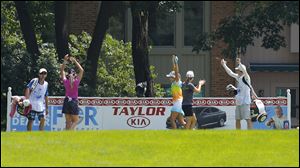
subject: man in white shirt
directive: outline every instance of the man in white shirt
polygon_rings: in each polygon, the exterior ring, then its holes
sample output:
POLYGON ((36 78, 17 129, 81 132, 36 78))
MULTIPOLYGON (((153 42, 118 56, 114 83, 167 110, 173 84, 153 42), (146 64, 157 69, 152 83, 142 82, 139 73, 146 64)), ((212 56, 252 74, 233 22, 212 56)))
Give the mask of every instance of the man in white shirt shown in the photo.
POLYGON ((45 79, 47 75, 47 71, 44 67, 39 70, 39 77, 33 79, 29 82, 25 91, 25 97, 30 100, 30 101, 32 108, 28 115, 27 116, 28 119, 27 130, 30 131, 32 130, 32 125, 35 119, 36 114, 37 115, 40 122, 39 126, 39 130, 44 130, 45 116, 46 115, 48 115, 48 83, 45 79))
POLYGON ((252 90, 253 97, 257 97, 254 91, 250 87, 252 88, 251 83, 250 77, 247 72, 246 69, 245 65, 241 64, 240 58, 237 58, 236 61, 238 66, 235 68, 236 72, 237 73, 232 72, 227 66, 226 64, 227 62, 223 59, 221 60, 221 64, 225 70, 228 75, 236 79, 238 83, 237 86, 237 94, 235 95, 236 105, 235 115, 236 123, 236 129, 241 129, 241 125, 240 121, 244 118, 247 122, 247 127, 248 129, 252 129, 252 123, 250 115, 250 111, 251 97, 250 93, 252 90), (248 83, 246 85, 245 81, 246 82, 248 83), (243 80, 244 77, 244 82, 243 80))
POLYGON ((284 126, 284 122, 287 121, 287 117, 283 114, 282 109, 278 104, 275 108, 275 111, 276 115, 274 115, 267 123, 266 121, 266 125, 274 128, 275 129, 282 129, 286 128, 284 126))

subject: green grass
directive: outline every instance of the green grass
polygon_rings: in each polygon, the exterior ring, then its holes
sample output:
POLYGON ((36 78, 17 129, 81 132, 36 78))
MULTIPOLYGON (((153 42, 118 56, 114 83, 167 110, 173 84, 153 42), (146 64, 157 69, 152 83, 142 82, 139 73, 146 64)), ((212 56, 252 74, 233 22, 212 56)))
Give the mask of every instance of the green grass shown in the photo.
POLYGON ((249 131, 243 130, 238 131, 234 130, 198 130, 194 131, 174 130, 162 130, 158 131, 150 130, 131 131, 127 130, 107 130, 103 131, 77 131, 49 132, 1 132, 1 166, 299 166, 299 130, 269 131, 265 131, 253 130, 249 131))

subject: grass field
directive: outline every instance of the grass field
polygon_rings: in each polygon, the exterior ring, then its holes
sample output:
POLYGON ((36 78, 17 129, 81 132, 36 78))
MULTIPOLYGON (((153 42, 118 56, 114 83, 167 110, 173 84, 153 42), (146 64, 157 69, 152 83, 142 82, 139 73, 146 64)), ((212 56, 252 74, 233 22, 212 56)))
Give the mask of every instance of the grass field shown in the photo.
POLYGON ((243 130, 239 131, 233 130, 200 130, 194 131, 172 130, 142 130, 138 131, 120 130, 106 131, 87 131, 41 132, 10 132, 12 133, 1 132, 1 166, 295 166, 299 166, 299 130, 269 131, 263 131, 255 130, 247 131, 243 130))

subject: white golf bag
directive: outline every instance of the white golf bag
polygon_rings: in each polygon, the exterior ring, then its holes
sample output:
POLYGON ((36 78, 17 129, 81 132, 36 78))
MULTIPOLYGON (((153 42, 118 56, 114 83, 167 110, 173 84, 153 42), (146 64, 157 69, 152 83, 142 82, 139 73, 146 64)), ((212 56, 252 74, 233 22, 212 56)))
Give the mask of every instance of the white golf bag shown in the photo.
POLYGON ((265 107, 262 101, 258 99, 257 99, 253 100, 253 101, 251 105, 251 113, 252 121, 256 119, 259 122, 264 122, 267 118, 267 114, 265 110, 265 107))

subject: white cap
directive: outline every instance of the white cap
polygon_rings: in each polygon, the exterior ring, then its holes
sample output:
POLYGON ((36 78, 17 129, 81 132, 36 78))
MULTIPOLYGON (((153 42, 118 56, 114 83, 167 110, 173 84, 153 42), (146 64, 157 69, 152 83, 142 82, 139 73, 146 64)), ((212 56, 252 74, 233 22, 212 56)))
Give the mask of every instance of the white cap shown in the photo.
POLYGON ((234 69, 237 70, 242 71, 242 73, 245 69, 246 71, 246 69, 245 65, 240 64, 234 69))
POLYGON ((41 68, 39 71, 39 73, 46 72, 47 74, 47 70, 45 68, 41 68))
POLYGON ((194 76, 194 72, 193 71, 189 71, 186 73, 186 77, 191 78, 195 77, 194 76))
POLYGON ((170 77, 175 78, 175 71, 171 71, 170 73, 165 76, 169 78, 170 77))

